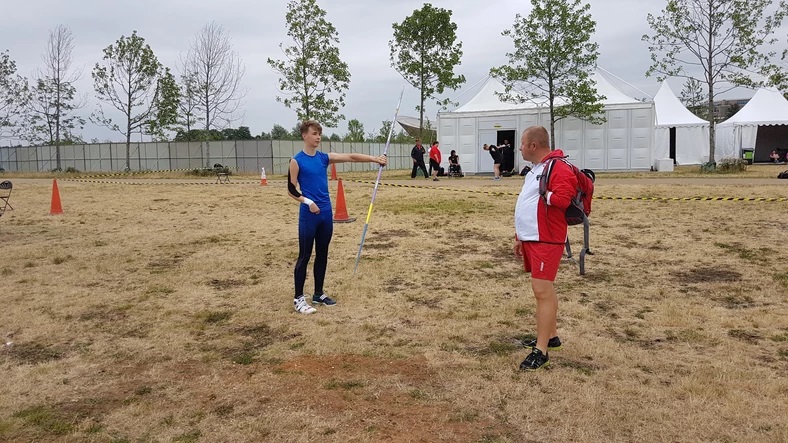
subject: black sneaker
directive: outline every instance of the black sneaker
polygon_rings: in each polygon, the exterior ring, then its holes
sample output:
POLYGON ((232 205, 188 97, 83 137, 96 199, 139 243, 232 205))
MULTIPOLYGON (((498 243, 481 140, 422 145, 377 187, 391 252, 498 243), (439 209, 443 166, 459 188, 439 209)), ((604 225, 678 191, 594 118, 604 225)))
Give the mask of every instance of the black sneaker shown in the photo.
POLYGON ((543 354, 538 348, 533 348, 531 353, 521 363, 519 369, 525 371, 533 371, 549 366, 549 358, 547 354, 543 354))
MULTIPOLYGON (((550 338, 548 342, 548 351, 556 351, 562 349, 562 343, 559 337, 558 336, 550 338)), ((522 342, 523 347, 530 348, 534 348, 537 341, 535 337, 534 339, 525 341, 522 342)))
POLYGON ((324 292, 323 294, 317 295, 318 294, 313 295, 312 299, 312 303, 315 304, 322 304, 326 306, 332 306, 336 305, 336 301, 327 296, 324 292))

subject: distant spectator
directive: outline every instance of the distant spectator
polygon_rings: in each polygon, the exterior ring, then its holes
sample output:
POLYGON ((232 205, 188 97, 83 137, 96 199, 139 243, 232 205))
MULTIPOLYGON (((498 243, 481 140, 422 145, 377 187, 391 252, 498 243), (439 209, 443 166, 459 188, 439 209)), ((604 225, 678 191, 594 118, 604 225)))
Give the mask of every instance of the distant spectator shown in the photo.
POLYGON ((459 158, 455 150, 452 150, 449 159, 449 176, 463 177, 463 176, 461 167, 459 163, 459 158))
POLYGON ((429 155, 430 169, 430 175, 433 176, 433 181, 438 181, 437 176, 440 170, 440 164, 442 160, 441 153, 439 149, 439 141, 433 141, 430 151, 429 155))
POLYGON ((779 153, 775 150, 773 150, 769 156, 773 163, 779 163, 780 161, 780 157, 779 153))

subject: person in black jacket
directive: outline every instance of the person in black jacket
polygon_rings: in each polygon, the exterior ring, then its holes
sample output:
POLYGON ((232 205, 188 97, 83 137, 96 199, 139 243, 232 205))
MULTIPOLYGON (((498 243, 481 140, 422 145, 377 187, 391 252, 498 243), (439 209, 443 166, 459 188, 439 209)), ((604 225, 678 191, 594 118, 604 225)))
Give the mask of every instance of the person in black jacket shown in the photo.
POLYGON ((500 169, 502 158, 501 152, 500 152, 499 148, 494 145, 490 145, 484 144, 483 149, 489 152, 493 160, 494 164, 494 175, 493 180, 500 180, 500 169))
POLYGON ((416 144, 413 148, 411 152, 411 156, 413 161, 413 166, 411 174, 411 179, 415 178, 417 174, 417 170, 420 168, 423 172, 425 178, 430 178, 428 173, 424 161, 424 156, 426 152, 425 148, 422 145, 420 139, 416 139, 416 144))

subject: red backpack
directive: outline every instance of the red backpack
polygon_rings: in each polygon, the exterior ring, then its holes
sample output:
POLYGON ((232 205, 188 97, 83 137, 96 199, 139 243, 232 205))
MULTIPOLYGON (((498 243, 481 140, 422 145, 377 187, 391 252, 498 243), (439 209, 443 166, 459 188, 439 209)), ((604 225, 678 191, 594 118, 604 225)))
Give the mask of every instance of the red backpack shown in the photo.
POLYGON ((573 198, 570 205, 566 210, 565 216, 568 225, 573 225, 582 224, 590 214, 594 188, 595 175, 593 171, 589 169, 585 169, 581 170, 567 160, 566 157, 558 158, 555 157, 548 160, 539 179, 539 192, 542 197, 546 197, 548 184, 556 161, 560 160, 570 167, 577 179, 578 184, 577 193, 573 198))

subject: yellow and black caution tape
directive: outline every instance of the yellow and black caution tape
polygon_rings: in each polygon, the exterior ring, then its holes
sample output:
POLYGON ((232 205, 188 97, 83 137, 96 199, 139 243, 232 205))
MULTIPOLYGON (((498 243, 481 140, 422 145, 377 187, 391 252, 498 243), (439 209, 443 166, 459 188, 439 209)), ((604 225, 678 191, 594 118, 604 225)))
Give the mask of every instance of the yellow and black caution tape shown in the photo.
MULTIPOLYGON (((603 196, 594 196, 594 200, 646 201, 662 202, 679 201, 720 201, 743 202, 788 202, 788 198, 784 197, 705 197, 701 196, 689 197, 625 197, 603 196)), ((246 180, 242 181, 222 182, 221 183, 204 181, 186 182, 151 181, 147 180, 141 181, 103 180, 76 178, 64 178, 60 180, 73 182, 111 184, 140 185, 220 185, 228 184, 237 185, 259 185, 259 182, 246 180)), ((430 186, 390 183, 381 182, 380 186, 403 188, 425 189, 489 195, 494 196, 518 196, 519 193, 507 191, 491 191, 455 188, 439 186, 430 186)), ((375 185, 374 181, 345 179, 345 182, 375 185)), ((110 176, 102 176, 103 179, 110 176)))
POLYGON ((214 182, 200 181, 188 182, 180 181, 176 182, 143 180, 137 181, 109 180, 87 179, 64 178, 60 181, 87 183, 109 184, 132 185, 215 185, 250 185, 255 184, 259 185, 259 181, 251 181, 247 180, 243 181, 230 181, 214 182))
MULTIPOLYGON (((724 201, 747 202, 787 202, 788 198, 784 197, 702 197, 624 197, 594 196, 594 200, 612 200, 635 201, 724 201)), ((441 190, 454 192, 458 192, 482 194, 496 196, 519 196, 519 193, 504 191, 488 191, 467 189, 451 188, 439 186, 431 186, 399 184, 381 182, 380 185, 384 186, 405 188, 428 189, 441 190)), ((350 182, 369 184, 374 184, 374 182, 361 180, 344 180, 350 182)))
MULTIPOLYGON (((199 170, 205 169, 207 168, 181 168, 182 169, 160 170, 127 171, 91 174, 79 174, 79 178, 97 178, 120 177, 128 177, 138 175, 155 174, 159 173, 180 172, 199 170)), ((206 169, 211 170, 214 168, 208 168, 206 169)), ((233 170, 238 168, 229 168, 233 170)))

